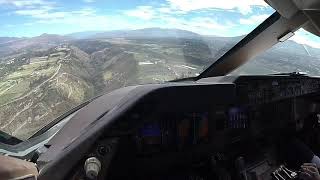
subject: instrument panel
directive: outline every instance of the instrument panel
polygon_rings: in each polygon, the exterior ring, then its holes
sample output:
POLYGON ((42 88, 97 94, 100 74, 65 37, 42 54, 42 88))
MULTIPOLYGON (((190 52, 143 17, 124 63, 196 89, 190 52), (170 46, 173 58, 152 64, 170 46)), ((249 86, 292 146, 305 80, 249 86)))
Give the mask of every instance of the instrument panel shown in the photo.
MULTIPOLYGON (((60 151, 61 147, 71 147, 71 151, 65 157, 65 161, 70 156, 75 159, 74 154, 79 154, 78 150, 70 146, 71 138, 87 130, 85 139, 77 139, 78 147, 83 148, 80 153, 89 157, 94 156, 106 160, 101 161, 104 165, 109 164, 109 160, 114 158, 112 169, 115 175, 126 175, 125 170, 134 174, 140 170, 143 177, 147 171, 151 174, 185 165, 196 165, 213 157, 215 161, 227 161, 233 163, 234 159, 240 155, 244 155, 248 164, 263 159, 265 147, 270 145, 276 133, 274 133, 274 128, 281 128, 311 112, 307 106, 311 103, 317 103, 315 96, 320 87, 320 80, 316 78, 304 77, 276 76, 243 76, 239 77, 228 77, 208 79, 206 81, 181 84, 151 85, 125 89, 117 93, 100 97, 78 112, 60 132, 49 142, 50 148, 45 154, 40 156, 37 162, 49 162, 55 157, 52 152, 60 151), (89 121, 86 115, 90 113, 101 120, 89 121), (82 131, 73 132, 72 128, 83 124, 82 131), (116 138, 116 146, 110 146, 107 140, 116 138), (307 107, 298 114, 295 111, 300 107, 307 107), (299 98, 307 101, 299 104, 299 98), (90 146, 91 150, 87 151, 90 144, 95 146, 90 146), (100 136, 96 135, 99 130, 100 136), (115 99, 112 95, 117 95, 115 99)), ((64 169, 60 169, 56 166, 59 171, 68 172, 64 169)), ((83 162, 78 166, 83 169, 83 162)))
POLYGON ((250 127, 249 111, 247 107, 231 106, 233 107, 225 107, 225 109, 220 108, 210 112, 176 113, 177 114, 169 113, 165 114, 156 120, 146 121, 136 130, 134 137, 135 142, 138 154, 145 154, 165 152, 176 152, 187 151, 201 145, 205 145, 212 144, 212 137, 217 132, 222 132, 226 130, 233 130, 231 129, 243 130, 250 127))
POLYGON ((145 122, 137 131, 135 137, 138 152, 144 154, 144 153, 167 152, 175 152, 182 151, 191 147, 201 144, 205 144, 209 142, 209 117, 207 112, 202 113, 194 113, 172 114, 166 115, 155 121, 145 122))
POLYGON ((284 99, 289 98, 305 95, 318 92, 320 89, 320 80, 317 78, 313 78, 305 76, 300 77, 282 76, 241 76, 234 82, 237 86, 237 95, 239 103, 254 104, 262 104, 276 101, 284 99))
MULTIPOLYGON (((163 108, 158 107, 154 110, 143 111, 144 113, 133 112, 133 117, 129 116, 127 121, 122 121, 125 127, 136 127, 134 131, 130 131, 130 135, 134 141, 136 152, 141 155, 162 153, 165 152, 178 152, 191 151, 204 145, 219 147, 223 148, 226 142, 237 142, 243 135, 247 135, 251 132, 258 133, 264 129, 276 123, 278 127, 283 126, 285 123, 294 119, 291 108, 294 102, 290 100, 294 97, 315 93, 320 87, 320 80, 316 78, 304 77, 276 76, 241 76, 236 78, 223 81, 227 83, 234 83, 236 88, 236 97, 234 102, 215 104, 213 98, 210 104, 208 99, 198 99, 200 102, 206 102, 201 105, 192 105, 191 101, 187 103, 177 102, 176 109, 170 109, 163 103, 163 108), (220 142, 220 137, 225 140, 220 142), (191 109, 196 110, 193 113, 191 109)), ((117 135, 117 131, 111 134, 117 135)), ((144 108, 152 106, 141 106, 144 108)), ((219 92, 225 95, 226 97, 226 93, 219 92)))

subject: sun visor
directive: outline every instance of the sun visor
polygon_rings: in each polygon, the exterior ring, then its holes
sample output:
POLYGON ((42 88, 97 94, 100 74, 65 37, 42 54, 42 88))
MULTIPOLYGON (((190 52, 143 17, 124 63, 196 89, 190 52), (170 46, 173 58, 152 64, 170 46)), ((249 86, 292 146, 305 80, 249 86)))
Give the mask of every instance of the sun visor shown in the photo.
POLYGON ((309 21, 306 25, 305 24, 303 28, 307 31, 308 31, 318 36, 320 36, 320 11, 319 9, 317 10, 305 10, 304 12, 308 18, 309 20, 309 21))
POLYGON ((272 7, 282 16, 288 19, 292 19, 291 18, 298 13, 302 13, 306 15, 309 20, 303 27, 305 30, 310 32, 318 36, 320 36, 320 1, 318 0, 264 0, 272 7))
POLYGON ((271 6, 273 8, 282 16, 288 19, 291 19, 294 15, 298 13, 299 11, 298 7, 296 5, 293 0, 265 0, 265 2, 271 6))

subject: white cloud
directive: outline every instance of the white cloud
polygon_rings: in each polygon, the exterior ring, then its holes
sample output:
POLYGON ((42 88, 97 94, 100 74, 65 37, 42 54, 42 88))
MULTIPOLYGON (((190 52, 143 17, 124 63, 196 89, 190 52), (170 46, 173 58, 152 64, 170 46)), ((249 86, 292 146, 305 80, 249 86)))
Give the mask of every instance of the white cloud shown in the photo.
POLYGON ((76 11, 72 11, 69 13, 73 14, 77 14, 83 16, 89 16, 94 15, 96 14, 96 10, 92 8, 83 8, 81 9, 76 11))
POLYGON ((155 11, 157 11, 157 12, 162 14, 160 15, 167 14, 187 14, 187 12, 173 8, 174 7, 163 6, 165 7, 156 8, 155 11))
POLYGON ((90 8, 85 8, 75 11, 52 11, 49 7, 49 9, 44 8, 42 9, 36 9, 18 10, 14 12, 19 15, 30 16, 34 18, 46 20, 59 19, 60 19, 72 16, 77 16, 75 17, 84 16, 90 16, 95 14, 96 13, 94 9, 90 8))
POLYGON ((267 7, 268 5, 262 0, 167 0, 171 7, 187 12, 190 11, 205 9, 211 9, 216 8, 214 9, 232 10, 236 9, 237 10, 241 13, 243 14, 247 14, 252 12, 252 7, 254 6, 267 7))
POLYGON ((258 25, 268 18, 270 16, 266 14, 262 14, 264 15, 256 15, 250 16, 250 17, 246 19, 244 18, 240 18, 239 22, 241 23, 239 24, 246 25, 258 25))
POLYGON ((126 11, 123 13, 128 16, 135 17, 145 20, 149 20, 154 18, 155 16, 155 11, 153 7, 151 6, 139 6, 135 9, 126 11))
POLYGON ((44 24, 49 24, 68 25, 72 25, 82 29, 80 30, 98 30, 110 28, 110 20, 112 19, 106 16, 100 16, 96 15, 88 16, 71 16, 69 15, 59 19, 42 20, 38 20, 37 23, 44 24))
POLYGON ((158 12, 165 13, 171 13, 172 11, 172 9, 167 7, 162 7, 158 9, 160 11, 158 12))
POLYGON ((195 32, 200 34, 207 35, 217 35, 222 32, 226 36, 225 32, 231 30, 231 28, 235 27, 236 25, 230 21, 226 20, 222 22, 218 21, 217 18, 209 17, 199 17, 187 18, 186 12, 164 4, 159 7, 155 8, 151 6, 139 6, 134 9, 125 11, 124 14, 128 16, 135 17, 141 19, 145 21, 145 27, 153 27, 170 28, 174 28, 187 30, 195 32), (151 22, 151 18, 154 23, 146 23, 151 22))
MULTIPOLYGON (((67 11, 56 4, 51 4, 44 0, 0 0, 0 4, 3 3, 16 6, 14 13, 21 16, 25 16, 33 18, 32 24, 23 24, 32 28, 50 25, 55 26, 63 32, 76 31, 99 30, 134 29, 153 27, 170 28, 175 28, 187 30, 206 35, 218 35, 229 36, 240 35, 240 30, 234 31, 235 27, 238 27, 239 20, 241 24, 252 24, 264 20, 266 15, 261 15, 257 17, 251 16, 247 19, 235 20, 232 22, 227 19, 219 19, 215 18, 215 14, 210 14, 210 10, 233 11, 240 11, 243 13, 247 13, 251 11, 252 6, 257 6, 262 7, 266 5, 259 0, 172 0, 166 0, 168 3, 155 6, 137 6, 136 8, 123 11, 118 15, 104 14, 98 13, 96 9, 90 8, 84 8, 76 10, 67 11), (195 17, 191 16, 187 13, 194 10, 201 10, 201 16, 195 17), (134 22, 127 16, 137 18, 134 22), (29 7, 19 7, 23 4, 29 7)), ((83 1, 92 2, 94 0, 81 0, 83 1)))
POLYGON ((223 34, 223 36, 228 36, 228 31, 232 30, 232 28, 236 25, 231 22, 227 21, 223 23, 219 23, 216 19, 213 19, 209 17, 199 17, 188 19, 176 18, 172 16, 170 17, 165 17, 161 19, 165 22, 163 28, 173 28, 182 29, 190 31, 204 35, 219 35, 223 34))
MULTIPOLYGON (((49 24, 47 25, 55 24, 59 26, 68 25, 65 27, 74 28, 79 28, 79 31, 92 30, 100 30, 105 29, 112 28, 111 23, 114 27, 117 24, 110 22, 116 18, 109 17, 105 15, 98 15, 95 9, 91 8, 84 8, 76 10, 70 11, 63 11, 59 10, 59 7, 56 7, 44 5, 43 6, 39 6, 31 8, 19 8, 13 12, 17 15, 29 17, 33 18, 35 20, 31 23, 24 23, 23 26, 36 27, 40 24, 49 24)), ((121 24, 120 20, 118 21, 114 21, 121 24)))
POLYGON ((95 0, 82 0, 87 3, 91 3, 95 2, 95 0))
POLYGON ((24 7, 22 8, 32 7, 36 5, 42 5, 40 6, 47 5, 52 5, 53 3, 42 0, 0 0, 0 5, 10 5, 21 8, 24 7))
POLYGON ((34 25, 34 23, 28 22, 27 23, 23 23, 24 26, 30 26, 34 25))
POLYGON ((30 9, 26 10, 18 10, 14 12, 18 15, 30 16, 34 18, 43 19, 61 18, 65 17, 66 12, 49 12, 48 10, 44 9, 30 9))
POLYGON ((186 22, 186 24, 192 27, 202 28, 206 29, 219 30, 226 30, 233 27, 234 25, 233 23, 229 22, 221 23, 217 23, 219 22, 211 18, 205 17, 196 17, 198 18, 193 18, 186 22))
POLYGON ((15 25, 11 24, 7 24, 5 25, 4 26, 4 27, 9 28, 15 27, 15 25))

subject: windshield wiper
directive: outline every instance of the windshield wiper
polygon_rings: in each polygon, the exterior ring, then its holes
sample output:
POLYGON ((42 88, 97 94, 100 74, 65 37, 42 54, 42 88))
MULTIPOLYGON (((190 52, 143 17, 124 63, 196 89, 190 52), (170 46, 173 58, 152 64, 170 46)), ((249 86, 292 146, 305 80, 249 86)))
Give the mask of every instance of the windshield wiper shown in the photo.
POLYGON ((304 72, 289 72, 287 73, 283 73, 269 74, 270 75, 280 75, 295 76, 307 76, 308 74, 304 72))
POLYGON ((196 81, 196 78, 198 77, 189 77, 185 78, 177 79, 169 81, 170 82, 179 82, 192 81, 196 81))

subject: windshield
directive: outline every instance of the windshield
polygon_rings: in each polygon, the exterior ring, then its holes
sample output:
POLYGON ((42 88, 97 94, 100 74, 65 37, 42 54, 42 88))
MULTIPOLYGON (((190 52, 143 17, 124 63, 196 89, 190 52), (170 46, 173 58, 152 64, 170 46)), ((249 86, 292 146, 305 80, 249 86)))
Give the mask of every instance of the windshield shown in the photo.
POLYGON ((320 37, 313 34, 302 29, 295 32, 295 35, 285 42, 279 43, 263 53, 259 55, 234 71, 229 74, 231 75, 260 75, 271 74, 288 73, 297 72, 313 76, 320 76, 320 37))
POLYGON ((47 0, 0 0, 0 16, 1 20, 0 41, 0 130, 23 140, 27 139, 40 129, 70 109, 93 97, 125 86, 150 83, 160 83, 171 80, 196 76, 226 52, 252 30, 275 11, 262 0, 163 0, 142 1, 88 0, 77 1, 47 0))

